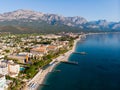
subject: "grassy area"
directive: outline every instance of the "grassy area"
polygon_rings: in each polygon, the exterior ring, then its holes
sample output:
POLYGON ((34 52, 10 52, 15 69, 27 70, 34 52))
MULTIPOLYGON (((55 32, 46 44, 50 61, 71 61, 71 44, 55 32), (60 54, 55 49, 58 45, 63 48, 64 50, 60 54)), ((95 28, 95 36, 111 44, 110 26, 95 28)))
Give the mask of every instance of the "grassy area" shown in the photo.
POLYGON ((39 62, 39 60, 31 65, 30 65, 25 69, 26 70, 20 73, 25 74, 27 75, 23 76, 27 79, 32 78, 36 75, 35 74, 39 71, 39 68, 41 68, 49 64, 52 60, 50 59, 48 60, 40 60, 39 62))

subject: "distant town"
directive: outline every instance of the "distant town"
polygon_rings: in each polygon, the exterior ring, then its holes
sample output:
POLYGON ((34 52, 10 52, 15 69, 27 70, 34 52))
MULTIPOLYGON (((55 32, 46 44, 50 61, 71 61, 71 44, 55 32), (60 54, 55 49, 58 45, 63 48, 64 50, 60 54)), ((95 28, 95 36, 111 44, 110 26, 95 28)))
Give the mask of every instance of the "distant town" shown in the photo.
MULTIPOLYGON (((0 36, 0 90, 24 90, 24 88, 35 76, 39 71, 47 65, 54 61, 53 60, 61 55, 64 55, 65 53, 73 48, 73 44, 76 39, 80 37, 78 36, 84 33, 69 33, 61 32, 63 33, 53 34, 19 34, 1 33, 0 36)), ((29 86, 31 84, 30 82, 29 86)))

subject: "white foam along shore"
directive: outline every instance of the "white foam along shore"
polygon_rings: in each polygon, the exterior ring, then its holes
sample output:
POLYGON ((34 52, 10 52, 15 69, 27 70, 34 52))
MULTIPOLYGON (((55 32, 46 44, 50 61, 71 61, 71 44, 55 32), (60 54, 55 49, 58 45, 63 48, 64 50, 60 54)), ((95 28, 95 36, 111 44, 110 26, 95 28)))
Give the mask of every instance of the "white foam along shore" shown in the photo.
POLYGON ((77 42, 81 40, 81 38, 85 36, 86 35, 80 35, 78 39, 74 40, 74 44, 72 50, 70 50, 63 55, 61 55, 52 61, 47 68, 43 70, 44 69, 40 69, 38 73, 28 82, 24 90, 37 90, 39 86, 45 84, 43 83, 46 76, 49 72, 53 72, 51 71, 56 67, 54 66, 58 66, 56 65, 60 63, 60 61, 67 61, 71 53, 74 52, 77 42))

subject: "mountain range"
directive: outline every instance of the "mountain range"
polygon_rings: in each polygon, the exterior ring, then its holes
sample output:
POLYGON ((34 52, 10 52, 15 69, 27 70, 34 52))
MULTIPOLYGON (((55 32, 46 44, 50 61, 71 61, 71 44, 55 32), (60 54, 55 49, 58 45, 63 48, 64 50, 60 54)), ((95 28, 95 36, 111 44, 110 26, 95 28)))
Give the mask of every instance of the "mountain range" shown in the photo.
POLYGON ((92 21, 88 21, 83 17, 78 16, 72 17, 65 17, 60 15, 54 14, 48 14, 34 11, 30 10, 26 10, 20 9, 12 12, 8 12, 1 14, 0 15, 0 32, 4 32, 19 33, 42 33, 40 32, 45 33, 62 32, 72 32, 89 31, 120 31, 120 22, 109 22, 105 20, 92 21))

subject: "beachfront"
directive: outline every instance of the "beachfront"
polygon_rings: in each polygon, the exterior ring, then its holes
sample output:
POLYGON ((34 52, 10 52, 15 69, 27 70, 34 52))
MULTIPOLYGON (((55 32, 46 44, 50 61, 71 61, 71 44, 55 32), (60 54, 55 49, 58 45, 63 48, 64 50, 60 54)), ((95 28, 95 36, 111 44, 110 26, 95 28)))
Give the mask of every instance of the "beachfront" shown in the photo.
POLYGON ((35 75, 33 79, 28 82, 24 90, 37 90, 37 89, 39 86, 45 84, 43 83, 44 79, 49 72, 52 72, 53 68, 56 68, 54 67, 62 61, 67 61, 71 53, 74 52, 76 45, 76 43, 80 40, 82 40, 80 39, 84 36, 82 35, 80 35, 79 38, 74 41, 74 44, 72 50, 70 50, 63 55, 60 56, 53 60, 46 69, 42 70, 44 69, 40 69, 38 73, 35 75))

